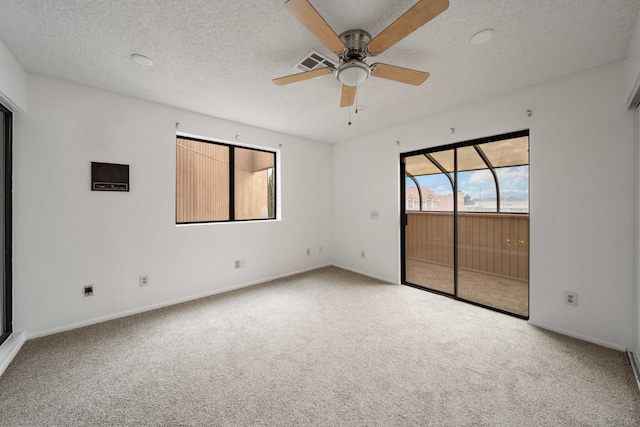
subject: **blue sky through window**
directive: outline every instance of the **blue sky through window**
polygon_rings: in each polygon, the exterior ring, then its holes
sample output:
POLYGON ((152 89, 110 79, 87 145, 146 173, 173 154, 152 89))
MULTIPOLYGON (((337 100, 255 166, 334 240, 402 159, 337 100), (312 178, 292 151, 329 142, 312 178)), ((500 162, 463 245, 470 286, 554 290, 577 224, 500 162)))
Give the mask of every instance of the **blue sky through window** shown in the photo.
MULTIPOLYGON (((529 180, 529 166, 516 166, 496 169, 502 198, 508 198, 527 199, 529 192, 528 186, 529 180)), ((486 169, 482 170, 463 172, 458 172, 459 186, 459 190, 470 196, 472 199, 481 198, 496 198, 496 193, 495 186, 492 174, 486 169)), ((448 196, 452 195, 452 188, 449 180, 444 174, 417 176, 416 178, 421 186, 429 188, 438 195, 444 196, 448 196)), ((415 184, 412 180, 406 179, 407 187, 411 187, 415 188, 415 184)))

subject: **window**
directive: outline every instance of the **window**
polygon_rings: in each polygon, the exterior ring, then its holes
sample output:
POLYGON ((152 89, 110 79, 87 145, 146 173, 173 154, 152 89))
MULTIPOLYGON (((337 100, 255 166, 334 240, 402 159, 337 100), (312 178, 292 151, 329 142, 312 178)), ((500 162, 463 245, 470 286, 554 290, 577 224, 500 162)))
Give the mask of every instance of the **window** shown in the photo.
POLYGON ((430 195, 425 201, 424 211, 425 210, 435 210, 434 203, 433 204, 434 200, 430 195))
POLYGON ((275 152, 183 137, 178 137, 176 144, 176 224, 276 219, 276 159, 275 152))

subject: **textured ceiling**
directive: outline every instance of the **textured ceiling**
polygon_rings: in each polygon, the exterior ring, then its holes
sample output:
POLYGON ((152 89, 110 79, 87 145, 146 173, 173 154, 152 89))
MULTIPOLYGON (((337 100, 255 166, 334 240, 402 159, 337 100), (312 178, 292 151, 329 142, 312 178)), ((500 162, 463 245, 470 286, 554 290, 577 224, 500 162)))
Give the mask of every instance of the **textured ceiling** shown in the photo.
MULTIPOLYGON (((351 110, 352 126, 348 126, 350 108, 339 108, 341 84, 331 75, 278 88, 270 79, 298 72, 291 67, 312 49, 335 57, 283 8, 284 0, 0 0, 0 39, 28 72, 75 82, 226 119, 331 143, 342 141, 458 106, 625 58, 640 5, 639 0, 452 0, 448 10, 373 60, 432 73, 424 85, 417 87, 370 77, 358 88, 357 103, 365 106, 357 115, 351 110), (468 38, 484 28, 495 28, 495 37, 484 45, 471 45, 468 38), (147 55, 155 64, 148 69, 129 59, 134 52, 147 55)), ((363 28, 374 36, 413 5, 416 0, 311 0, 312 4, 338 34, 347 29, 363 28)))

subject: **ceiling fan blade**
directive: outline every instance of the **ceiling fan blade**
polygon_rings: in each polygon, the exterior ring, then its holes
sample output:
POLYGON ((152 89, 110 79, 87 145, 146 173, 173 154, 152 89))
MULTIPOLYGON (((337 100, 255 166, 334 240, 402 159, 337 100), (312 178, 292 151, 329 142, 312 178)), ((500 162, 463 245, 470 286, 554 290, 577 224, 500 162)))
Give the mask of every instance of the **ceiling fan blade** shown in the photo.
POLYGON ((340 107, 348 107, 353 105, 355 97, 357 86, 353 86, 343 85, 342 88, 340 107))
POLYGON ((381 63, 371 64, 371 74, 376 77, 382 78, 399 82, 419 86, 431 75, 429 73, 425 72, 381 63))
POLYGON ((347 48, 344 44, 322 17, 307 0, 287 0, 284 6, 294 16, 329 49, 333 52, 338 53, 342 52, 347 48))
POLYGON ((332 67, 325 67, 314 70, 291 75, 278 78, 272 80, 276 85, 281 86, 302 81, 322 76, 327 74, 331 74, 335 69, 332 67))
POLYGON ((449 6, 449 0, 421 0, 379 34, 369 43, 368 50, 373 54, 379 54, 383 52, 446 10, 449 6))

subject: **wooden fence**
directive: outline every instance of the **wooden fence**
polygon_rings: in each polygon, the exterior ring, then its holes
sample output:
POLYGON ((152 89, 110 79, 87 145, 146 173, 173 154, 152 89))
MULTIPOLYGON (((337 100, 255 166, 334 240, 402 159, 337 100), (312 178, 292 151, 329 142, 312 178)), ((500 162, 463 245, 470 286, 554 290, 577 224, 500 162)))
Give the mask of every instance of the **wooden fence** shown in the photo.
MULTIPOLYGON (((510 214, 458 213, 458 246, 459 268, 528 281, 529 235, 529 215, 510 214)), ((453 212, 408 212, 406 235, 406 254, 407 258, 453 267, 453 232, 453 212)))

